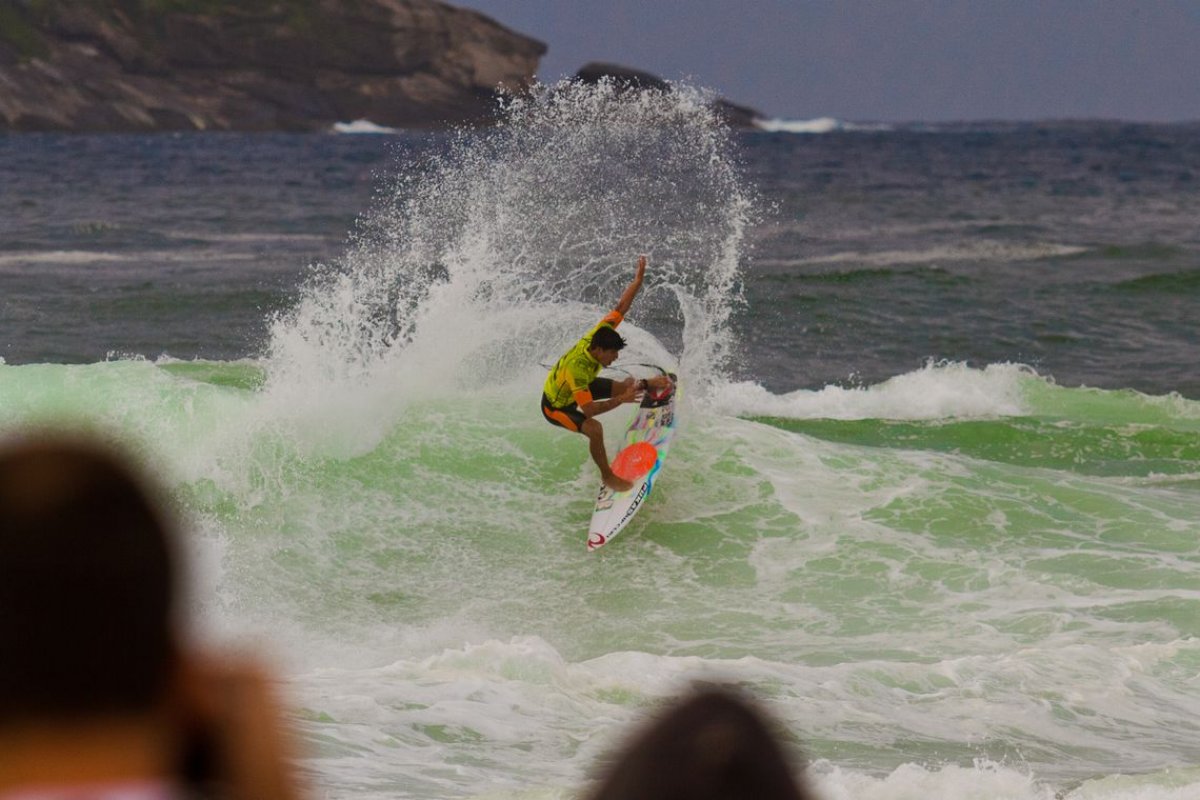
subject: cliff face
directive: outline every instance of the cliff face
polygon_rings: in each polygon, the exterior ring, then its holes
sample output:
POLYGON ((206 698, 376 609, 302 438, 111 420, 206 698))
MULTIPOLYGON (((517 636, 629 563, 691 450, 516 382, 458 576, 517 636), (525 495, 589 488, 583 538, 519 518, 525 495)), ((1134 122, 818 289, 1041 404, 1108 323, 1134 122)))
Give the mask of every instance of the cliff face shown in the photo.
POLYGON ((311 130, 328 128, 332 123, 364 118, 389 127, 433 127, 485 119, 494 111, 497 87, 519 91, 531 82, 546 45, 507 29, 480 14, 430 0, 188 0, 10 0, 0 6, 0 130, 113 131, 188 130, 311 130))

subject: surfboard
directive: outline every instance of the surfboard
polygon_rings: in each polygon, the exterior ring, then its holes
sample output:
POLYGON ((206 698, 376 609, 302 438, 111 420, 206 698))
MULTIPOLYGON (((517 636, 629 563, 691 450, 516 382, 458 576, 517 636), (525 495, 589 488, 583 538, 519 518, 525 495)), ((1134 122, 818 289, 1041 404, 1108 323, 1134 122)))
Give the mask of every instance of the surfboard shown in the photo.
POLYGON ((613 463, 614 472, 632 481, 634 485, 629 491, 619 492, 602 485, 596 500, 589 527, 587 546, 589 552, 604 546, 619 534, 629 523, 650 495, 675 431, 676 421, 675 411, 678 389, 676 376, 663 370, 672 380, 671 386, 659 393, 647 391, 626 431, 624 443, 613 463))

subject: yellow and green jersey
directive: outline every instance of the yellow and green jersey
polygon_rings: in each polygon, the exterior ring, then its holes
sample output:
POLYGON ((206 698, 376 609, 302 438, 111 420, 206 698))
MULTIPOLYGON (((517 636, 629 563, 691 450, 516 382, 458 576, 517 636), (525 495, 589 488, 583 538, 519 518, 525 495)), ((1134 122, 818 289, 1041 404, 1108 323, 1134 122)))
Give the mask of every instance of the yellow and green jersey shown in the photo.
POLYGON ((613 309, 604 318, 559 359, 549 373, 543 390, 551 405, 556 408, 563 408, 573 404, 583 406, 593 400, 589 386, 603 367, 588 351, 594 335, 599 328, 605 326, 616 328, 623 320, 623 314, 613 309))

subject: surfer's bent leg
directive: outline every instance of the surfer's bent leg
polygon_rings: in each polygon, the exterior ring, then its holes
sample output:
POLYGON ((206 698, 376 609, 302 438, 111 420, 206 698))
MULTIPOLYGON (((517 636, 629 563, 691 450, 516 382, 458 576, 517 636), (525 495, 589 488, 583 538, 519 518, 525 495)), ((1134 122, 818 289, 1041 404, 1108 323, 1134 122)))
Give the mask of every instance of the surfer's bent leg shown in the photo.
MULTIPOLYGON (((549 398, 543 393, 541 404, 541 409, 544 417, 550 424, 558 426, 574 432, 583 432, 581 428, 587 418, 576 404, 572 403, 567 406, 560 408, 553 406, 549 398)), ((607 378, 596 378, 589 385, 589 390, 594 399, 607 399, 624 392, 632 381, 632 378, 617 382, 607 378)))
POLYGON ((545 417, 546 421, 561 428, 565 428, 574 433, 581 433, 580 427, 587 418, 583 416, 582 411, 573 405, 567 408, 557 408, 542 402, 541 407, 541 415, 545 417))
POLYGON ((582 432, 581 427, 586 419, 584 415, 575 404, 562 408, 557 408, 552 405, 547 397, 543 395, 541 409, 544 417, 550 424, 561 427, 573 432, 582 432))
POLYGON ((600 470, 603 482, 609 487, 618 491, 627 491, 633 486, 632 482, 618 476, 613 472, 608 461, 604 441, 602 424, 593 418, 587 418, 579 430, 589 439, 589 452, 600 470))
MULTIPOLYGON (((552 405, 547 397, 543 395, 541 409, 544 417, 550 424, 585 435, 589 441, 589 451, 600 470, 603 482, 608 486, 618 491, 626 491, 632 487, 632 483, 614 474, 608 462, 604 441, 602 425, 595 419, 587 418, 575 403, 563 408, 557 408, 552 405)), ((598 379, 592 385, 595 397, 595 391, 603 391, 609 393, 598 397, 602 399, 607 398, 615 387, 623 391, 626 382, 616 383, 608 379, 598 379), (598 381, 605 381, 605 385, 595 386, 598 381)))

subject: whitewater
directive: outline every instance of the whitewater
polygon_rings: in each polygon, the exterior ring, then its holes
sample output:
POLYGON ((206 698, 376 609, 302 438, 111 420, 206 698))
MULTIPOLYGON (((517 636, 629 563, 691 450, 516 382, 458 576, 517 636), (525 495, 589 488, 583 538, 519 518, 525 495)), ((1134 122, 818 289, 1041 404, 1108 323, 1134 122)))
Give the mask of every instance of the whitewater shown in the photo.
MULTIPOLYGON (((800 146, 781 132, 747 143, 721 125, 701 92, 622 94, 611 87, 556 86, 510 104, 497 128, 459 132, 427 148, 388 154, 341 251, 308 264, 240 356, 191 357, 180 347, 95 359, 12 358, 0 365, 0 433, 64 424, 128 445, 167 483, 188 537, 190 624, 202 638, 264 650, 278 667, 306 752, 299 766, 317 796, 333 798, 575 798, 600 764, 638 721, 695 682, 734 682, 787 725, 804 776, 822 799, 1183 800, 1200 796, 1200 402, 1172 388, 1064 380, 1070 373, 1014 344, 1007 357, 947 358, 922 335, 868 349, 862 328, 912 303, 932 303, 1036 264, 1057 275, 1094 253, 1119 306, 1160 288, 1190 304, 1196 259, 1190 240, 1138 257, 1172 261, 1173 280, 1118 274, 1106 245, 1065 226, 1037 230, 982 214, 988 237, 1006 239, 982 259, 960 216, 932 226, 875 225, 898 181, 880 190, 860 229, 812 205, 796 215, 766 188, 766 172, 786 172, 781 154, 800 146), (646 287, 622 329, 631 342, 617 366, 669 365, 685 385, 678 434, 651 501, 614 545, 589 555, 584 541, 598 479, 583 441, 545 424, 536 406, 545 368, 615 301, 642 251, 651 257, 646 287), (843 380, 820 376, 837 359, 843 380), (857 342, 863 358, 839 355, 857 342)), ((109 232, 96 242, 23 240, 0 257, 0 276, 13 280, 48 263, 66 272, 132 262, 109 232)), ((176 239, 139 232, 133 247, 147 259, 176 239)), ((630 411, 607 415, 610 448, 630 411)), ((936 328, 953 315, 924 306, 918 314, 936 328)), ((825 136, 895 137, 895 131, 830 131, 825 136)), ((1074 346, 1039 328, 1047 347, 1074 346)), ((205 269, 182 249, 170 261, 205 269)))

